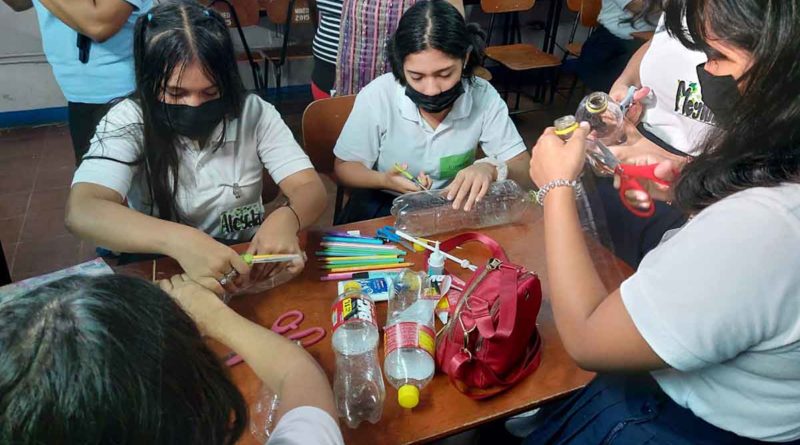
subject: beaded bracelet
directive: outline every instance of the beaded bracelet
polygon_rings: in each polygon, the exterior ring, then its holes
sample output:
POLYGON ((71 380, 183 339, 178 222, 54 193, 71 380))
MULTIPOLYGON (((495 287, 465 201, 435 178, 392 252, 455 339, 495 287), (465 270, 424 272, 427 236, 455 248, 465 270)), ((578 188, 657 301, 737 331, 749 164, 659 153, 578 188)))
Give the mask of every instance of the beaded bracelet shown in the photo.
POLYGON ((575 190, 576 196, 580 196, 581 190, 580 183, 576 180, 557 179, 549 182, 540 188, 538 192, 536 192, 536 201, 539 205, 544 206, 544 200, 547 194, 553 189, 560 187, 570 187, 575 190))

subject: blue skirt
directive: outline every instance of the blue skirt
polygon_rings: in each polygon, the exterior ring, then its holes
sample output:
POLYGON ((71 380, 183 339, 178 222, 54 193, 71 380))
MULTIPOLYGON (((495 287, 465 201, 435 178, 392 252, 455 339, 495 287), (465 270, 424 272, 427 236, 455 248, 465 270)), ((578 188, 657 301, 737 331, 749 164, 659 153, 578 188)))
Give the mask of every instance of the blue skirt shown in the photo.
POLYGON ((745 438, 710 424, 696 416, 689 410, 678 405, 662 391, 650 374, 623 375, 609 374, 599 374, 587 387, 548 410, 548 416, 541 427, 526 438, 524 445, 557 444, 582 444, 591 445, 604 444, 627 445, 650 444, 692 445, 719 444, 740 444, 745 445, 766 443, 745 438))

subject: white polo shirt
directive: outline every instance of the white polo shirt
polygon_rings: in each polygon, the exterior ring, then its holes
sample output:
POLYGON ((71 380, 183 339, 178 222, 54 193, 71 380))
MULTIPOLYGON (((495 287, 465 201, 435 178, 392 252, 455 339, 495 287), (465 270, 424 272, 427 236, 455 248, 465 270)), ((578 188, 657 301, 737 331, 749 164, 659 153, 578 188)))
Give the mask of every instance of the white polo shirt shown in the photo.
POLYGON ((670 36, 664 26, 664 16, 662 15, 660 22, 640 65, 640 75, 641 85, 650 87, 657 100, 646 108, 642 120, 645 128, 676 149, 688 154, 696 155, 696 149, 712 126, 713 114, 704 102, 696 70, 697 65, 706 62, 707 58, 703 52, 690 50, 683 46, 680 41, 670 36))
POLYGON ((651 373, 662 389, 676 402, 707 422, 742 436, 772 442, 785 442, 800 439, 800 272, 800 184, 785 184, 778 187, 746 189, 707 207, 677 232, 669 232, 664 241, 644 258, 636 273, 622 284, 620 291, 623 302, 639 332, 656 354, 672 367, 651 373))
MULTIPOLYGON (((223 130, 222 123, 213 131, 206 148, 187 138, 179 137, 178 141, 184 146, 179 152, 179 181, 176 199, 182 223, 195 227, 214 237, 242 241, 252 238, 264 217, 261 199, 262 177, 265 167, 276 184, 292 174, 313 167, 308 157, 300 147, 274 107, 254 94, 246 98, 241 117, 226 124, 222 145, 214 151, 214 146, 223 130), (234 195, 234 184, 238 184, 239 198, 234 195)), ((116 161, 135 162, 143 157, 141 115, 140 107, 133 100, 124 100, 112 108, 99 124, 86 157, 100 156, 112 159, 85 159, 75 173, 72 184, 91 183, 112 189, 127 199, 130 207, 143 213, 158 216, 157 207, 150 205, 150 196, 143 164, 129 165, 116 161)))
POLYGON ((526 150, 523 140, 509 116, 506 104, 492 86, 484 80, 476 77, 472 83, 463 81, 465 92, 455 102, 452 109, 438 127, 434 131, 420 114, 418 107, 405 94, 405 88, 395 80, 392 73, 387 73, 372 81, 357 95, 353 109, 341 133, 334 150, 336 157, 344 161, 360 162, 368 168, 380 171, 390 171, 395 163, 407 163, 409 172, 417 176, 422 170, 431 177, 435 189, 445 187, 461 169, 472 165, 479 145, 487 156, 491 156, 503 161, 507 161, 526 150))
POLYGON ((303 406, 292 409, 282 416, 265 445, 344 445, 344 441, 337 422, 326 412, 318 408, 309 406, 303 406))

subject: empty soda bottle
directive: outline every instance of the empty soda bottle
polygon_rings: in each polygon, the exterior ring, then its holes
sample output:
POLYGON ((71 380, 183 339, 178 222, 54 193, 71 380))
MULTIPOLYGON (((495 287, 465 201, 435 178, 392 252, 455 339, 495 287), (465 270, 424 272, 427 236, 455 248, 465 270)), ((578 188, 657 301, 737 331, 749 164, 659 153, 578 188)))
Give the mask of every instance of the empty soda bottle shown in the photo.
POLYGON ((385 388, 377 354, 379 335, 376 319, 374 303, 368 294, 363 292, 360 284, 351 280, 344 285, 344 293, 338 296, 332 307, 332 319, 333 325, 332 344, 336 357, 336 368, 334 378, 334 392, 338 413, 350 428, 355 428, 364 420, 375 423, 381 418, 385 393, 385 388))
POLYGON ((492 183, 487 193, 480 201, 476 202, 471 210, 453 209, 452 202, 447 200, 444 191, 423 191, 405 194, 396 198, 393 202, 391 213, 396 219, 395 227, 414 236, 424 236, 466 229, 476 229, 517 222, 521 219, 526 210, 535 199, 529 191, 524 191, 514 180, 505 180, 492 183))
POLYGON ((419 402, 420 390, 429 383, 435 372, 434 356, 435 352, 434 311, 439 298, 427 298, 425 290, 428 280, 425 274, 404 269, 393 282, 388 303, 387 322, 384 331, 384 342, 385 354, 384 369, 388 382, 398 390, 398 402, 401 407, 410 409, 416 407, 419 402))
POLYGON ((587 141, 586 150, 590 165, 595 173, 601 176, 613 176, 613 169, 609 168, 604 162, 600 151, 592 139, 596 139, 607 145, 616 145, 625 142, 624 123, 624 115, 619 105, 604 92, 593 92, 584 98, 579 105, 575 117, 578 122, 588 122, 592 130, 591 139, 587 141))

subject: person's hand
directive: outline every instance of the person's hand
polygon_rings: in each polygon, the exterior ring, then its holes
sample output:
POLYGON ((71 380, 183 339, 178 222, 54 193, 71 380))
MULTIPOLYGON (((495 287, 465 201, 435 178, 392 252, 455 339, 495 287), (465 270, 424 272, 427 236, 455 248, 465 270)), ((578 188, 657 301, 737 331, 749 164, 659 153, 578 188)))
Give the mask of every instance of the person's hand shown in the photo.
POLYGON ((457 209, 462 208, 463 203, 463 211, 470 211, 476 202, 480 201, 485 196, 488 191, 489 187, 496 177, 497 169, 494 165, 480 162, 472 165, 459 171, 454 179, 445 189, 447 199, 453 201, 452 208, 457 209))
POLYGON ((226 293, 234 293, 241 287, 247 285, 249 278, 250 268, 235 250, 215 240, 203 232, 194 229, 188 236, 182 237, 178 248, 171 256, 176 259, 188 276, 193 280, 220 295, 226 293))
POLYGON ((537 141, 532 150, 530 165, 530 177, 539 188, 556 179, 573 180, 577 179, 582 172, 585 161, 585 143, 590 130, 589 124, 583 121, 566 143, 556 135, 553 127, 547 128, 537 141))
POLYGON ((216 318, 225 311, 231 310, 210 290, 194 281, 186 274, 181 274, 173 276, 169 279, 160 280, 158 284, 193 320, 197 325, 202 334, 206 334, 216 318))
POLYGON ((293 275, 299 274, 305 266, 306 256, 299 244, 297 233, 300 228, 292 210, 287 207, 281 207, 270 214, 260 227, 247 249, 247 253, 255 255, 266 254, 278 254, 282 253, 299 254, 300 258, 290 262, 257 264, 253 265, 250 277, 252 281, 259 281, 281 273, 286 270, 293 275))
MULTIPOLYGON (((650 88, 646 87, 637 86, 638 89, 634 95, 633 100, 625 115, 626 120, 633 124, 635 126, 640 122, 644 109, 641 101, 645 99, 650 93, 650 88)), ((608 94, 619 105, 626 96, 630 85, 626 85, 618 80, 612 87, 608 94)))
MULTIPOLYGON (((653 174, 658 178, 672 183, 676 180, 687 161, 687 158, 679 158, 672 155, 668 156, 652 153, 634 157, 628 157, 624 162, 628 164, 639 165, 646 165, 657 164, 653 174)), ((628 190, 625 194, 625 199, 634 207, 643 210, 647 210, 652 204, 652 200, 670 202, 674 199, 673 189, 671 186, 659 184, 655 182, 646 180, 639 180, 646 191, 636 190, 628 190)), ((614 187, 619 189, 621 181, 620 176, 614 175, 614 187)))
MULTIPOLYGON (((408 193, 420 191, 420 188, 415 183, 408 179, 399 172, 392 168, 389 171, 383 172, 384 177, 383 181, 385 190, 386 189, 402 193, 408 193)), ((432 183, 430 177, 421 171, 417 178, 424 186, 429 188, 432 183)), ((408 164, 400 164, 403 169, 408 169, 408 164)))

